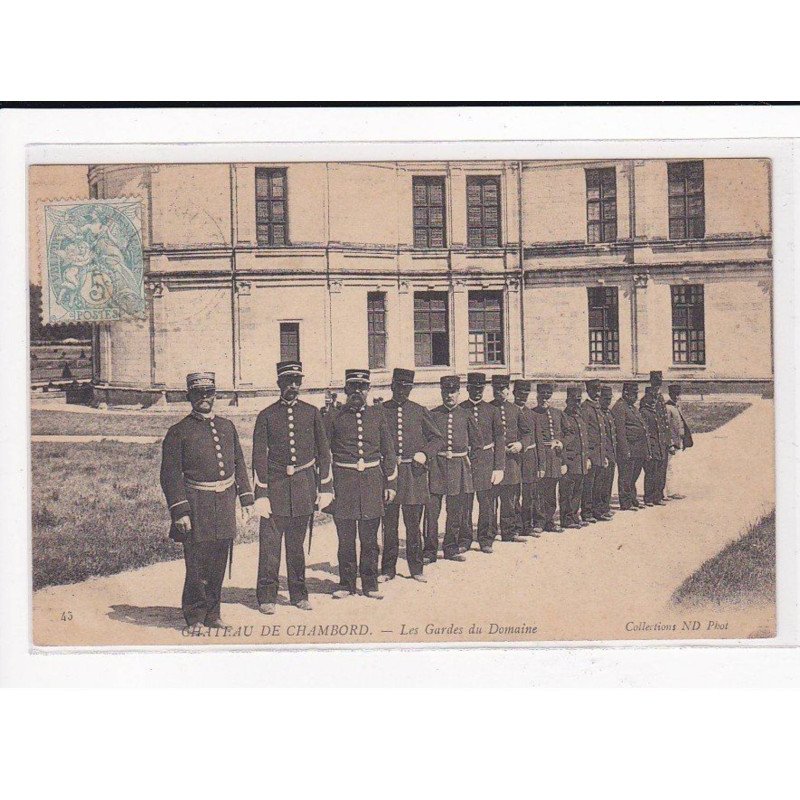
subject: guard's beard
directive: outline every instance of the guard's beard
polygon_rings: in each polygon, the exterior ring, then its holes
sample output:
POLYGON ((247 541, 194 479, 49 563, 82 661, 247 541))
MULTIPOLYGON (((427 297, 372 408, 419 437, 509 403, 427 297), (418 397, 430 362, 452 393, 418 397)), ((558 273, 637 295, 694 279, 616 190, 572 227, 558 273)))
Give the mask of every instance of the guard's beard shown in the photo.
POLYGON ((359 392, 354 392, 349 395, 348 400, 348 404, 357 409, 363 407, 365 403, 364 396, 359 392))

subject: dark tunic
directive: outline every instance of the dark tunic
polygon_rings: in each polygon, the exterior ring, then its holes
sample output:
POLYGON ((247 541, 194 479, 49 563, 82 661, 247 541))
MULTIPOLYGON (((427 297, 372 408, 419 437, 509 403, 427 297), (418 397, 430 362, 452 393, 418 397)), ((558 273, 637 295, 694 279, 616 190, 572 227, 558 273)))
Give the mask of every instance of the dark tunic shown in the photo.
POLYGON ((521 478, 522 482, 527 484, 535 482, 538 478, 539 463, 535 437, 534 433, 535 423, 535 415, 533 409, 525 405, 520 407, 521 415, 531 432, 527 437, 521 457, 521 478))
POLYGON ((527 418, 523 416, 519 407, 508 401, 495 400, 491 403, 499 410, 505 445, 517 442, 521 443, 523 450, 519 453, 512 453, 506 452, 506 460, 503 479, 500 485, 515 485, 521 483, 521 472, 522 454, 526 445, 532 442, 532 433, 527 418))
POLYGON ((469 412, 478 428, 482 446, 471 457, 474 490, 481 493, 491 488, 491 475, 493 471, 504 470, 506 457, 504 436, 499 409, 494 405, 483 400, 477 402, 467 399, 458 405, 469 412))
POLYGON ((664 436, 658 417, 657 409, 653 406, 648 406, 644 404, 640 404, 639 412, 644 422, 647 433, 649 451, 653 459, 663 460, 666 456, 668 449, 668 443, 664 436))
POLYGON ((608 441, 608 451, 609 465, 616 463, 618 459, 617 450, 617 437, 615 420, 610 410, 605 410, 601 408, 600 412, 603 424, 602 430, 603 439, 608 441))
POLYGON ((306 517, 313 513, 318 489, 332 490, 331 455, 320 411, 311 404, 298 400, 290 404, 280 400, 261 411, 256 420, 253 438, 253 466, 256 498, 269 497, 273 515, 285 517, 306 517))
POLYGON ((537 407, 533 409, 534 435, 538 458, 538 468, 545 473, 543 477, 551 479, 557 479, 561 477, 562 456, 560 452, 551 445, 555 442, 562 442, 562 422, 563 412, 552 407, 542 408, 537 407))
POLYGON ((602 467, 606 459, 613 460, 615 455, 610 452, 611 444, 606 431, 602 410, 598 402, 587 398, 581 405, 581 414, 586 424, 588 441, 587 445, 588 457, 591 461, 593 466, 602 467))
POLYGON ((430 411, 436 427, 444 433, 445 441, 442 449, 430 463, 430 493, 438 495, 457 495, 474 491, 470 454, 477 452, 481 445, 480 434, 471 414, 459 405, 450 410, 443 404, 430 411))
POLYGON ((397 489, 397 461, 391 433, 381 407, 367 406, 357 411, 346 405, 339 409, 329 411, 325 418, 325 427, 332 454, 333 466, 333 478, 335 498, 332 511, 335 518, 343 520, 376 519, 384 515, 384 489, 397 489))
POLYGON ((444 436, 434 422, 430 412, 418 403, 408 400, 400 407, 393 398, 383 403, 382 407, 394 445, 398 462, 397 494, 394 502, 401 505, 424 505, 430 498, 428 479, 429 465, 444 446, 444 436), (420 452, 426 455, 426 463, 422 465, 414 461, 413 456, 420 452))
POLYGON ((565 411, 562 418, 562 432, 564 448, 562 458, 568 469, 568 475, 585 475, 588 471, 587 463, 589 459, 587 426, 579 408, 573 413, 565 411))
MULTIPOLYGON (((660 392, 656 395, 655 412, 659 430, 659 441, 662 449, 660 459, 667 459, 670 440, 670 426, 664 397, 660 392)), ((653 457, 659 457, 654 450, 653 457)))
POLYGON ((169 429, 163 442, 160 480, 173 523, 170 533, 173 538, 194 542, 233 539, 236 535, 236 501, 237 495, 242 506, 253 505, 254 498, 237 432, 231 420, 215 415, 207 419, 193 412, 169 429), (173 522, 186 515, 190 515, 192 530, 186 537, 177 532, 173 522))
POLYGON ((618 456, 621 461, 636 459, 645 460, 650 457, 649 444, 644 421, 636 408, 621 397, 617 401, 614 406, 612 412, 615 420, 618 446, 618 456))

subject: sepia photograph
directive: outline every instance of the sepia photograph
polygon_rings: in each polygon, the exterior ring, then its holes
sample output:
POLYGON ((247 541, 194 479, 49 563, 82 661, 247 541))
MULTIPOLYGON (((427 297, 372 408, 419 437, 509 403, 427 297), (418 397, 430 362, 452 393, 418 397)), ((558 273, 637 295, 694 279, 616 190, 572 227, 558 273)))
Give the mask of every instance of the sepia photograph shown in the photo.
POLYGON ((565 159, 347 160, 28 164, 28 192, 32 644, 37 647, 448 645, 616 641, 772 639, 777 631, 773 306, 772 162, 769 157, 736 157, 719 155, 565 159))

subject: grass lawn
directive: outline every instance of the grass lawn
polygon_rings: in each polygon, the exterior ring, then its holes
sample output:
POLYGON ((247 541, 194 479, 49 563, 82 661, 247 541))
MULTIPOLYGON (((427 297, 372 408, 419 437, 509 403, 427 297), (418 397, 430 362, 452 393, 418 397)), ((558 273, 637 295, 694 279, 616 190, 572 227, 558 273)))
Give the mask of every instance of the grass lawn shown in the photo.
POLYGON ((741 538, 731 543, 719 553, 707 561, 673 593, 673 602, 684 605, 726 604, 759 601, 775 602, 775 567, 776 563, 775 510, 751 525, 741 538))
POLYGON ((692 433, 704 433, 714 431, 747 409, 752 404, 745 402, 682 400, 681 407, 684 417, 692 433))

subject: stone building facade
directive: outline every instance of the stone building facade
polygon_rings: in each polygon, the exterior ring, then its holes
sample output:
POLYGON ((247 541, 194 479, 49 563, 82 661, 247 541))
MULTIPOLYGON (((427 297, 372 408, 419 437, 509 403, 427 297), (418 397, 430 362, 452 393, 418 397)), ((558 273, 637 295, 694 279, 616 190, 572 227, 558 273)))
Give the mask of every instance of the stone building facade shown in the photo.
POLYGON ((475 369, 560 382, 597 377, 615 383, 662 368, 666 378, 717 390, 762 390, 773 381, 770 162, 763 159, 323 163, 94 166, 87 173, 91 197, 139 197, 143 202, 149 319, 99 327, 95 337, 95 397, 112 402, 148 402, 165 395, 169 400, 181 398, 187 371, 215 370, 220 391, 242 397, 275 391, 275 362, 296 355, 304 362, 308 390, 341 387, 346 367, 370 365, 376 385, 387 384, 394 365, 415 368, 420 382, 434 384, 444 374, 475 369))

